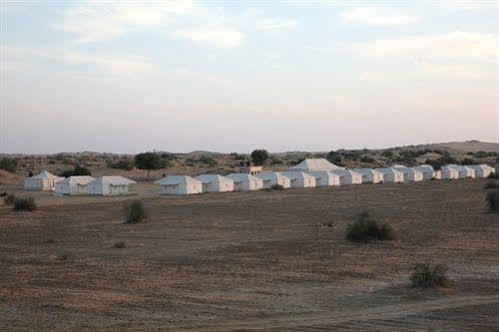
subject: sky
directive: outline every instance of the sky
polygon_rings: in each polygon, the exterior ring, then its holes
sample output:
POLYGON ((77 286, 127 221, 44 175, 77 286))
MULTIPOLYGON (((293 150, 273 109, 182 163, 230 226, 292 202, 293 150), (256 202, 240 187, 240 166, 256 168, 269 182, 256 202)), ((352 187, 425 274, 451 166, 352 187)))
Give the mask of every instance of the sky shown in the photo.
POLYGON ((225 152, 249 152, 256 148, 264 148, 272 152, 300 150, 325 151, 340 149, 375 148, 476 139, 499 143, 499 69, 498 2, 485 0, 383 1, 286 0, 220 1, 213 0, 171 1, 110 1, 0 0, 0 153, 46 153, 88 151, 128 153, 156 150, 179 152, 202 150, 225 152))

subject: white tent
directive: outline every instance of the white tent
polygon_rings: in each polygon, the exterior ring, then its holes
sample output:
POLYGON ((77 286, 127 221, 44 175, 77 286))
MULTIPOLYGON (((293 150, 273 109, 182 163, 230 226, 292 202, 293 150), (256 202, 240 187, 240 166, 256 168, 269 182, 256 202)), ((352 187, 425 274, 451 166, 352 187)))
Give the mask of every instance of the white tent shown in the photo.
POLYGON ((95 180, 95 178, 88 176, 71 176, 56 183, 55 186, 55 195, 78 195, 87 194, 87 187, 89 183, 95 180))
POLYGON ((457 179, 459 178, 459 174, 458 170, 454 167, 450 165, 446 165, 448 166, 442 166, 441 169, 441 178, 444 179, 457 179))
POLYGON ((291 183, 290 179, 281 174, 277 172, 270 172, 266 173, 261 173, 255 176, 259 178, 263 181, 263 188, 268 189, 273 187, 274 186, 278 185, 283 187, 284 188, 290 188, 291 183))
POLYGON ((485 164, 482 164, 478 165, 474 165, 470 166, 475 170, 475 177, 480 178, 484 178, 488 177, 491 173, 495 173, 495 169, 485 164))
POLYGON ((310 172, 315 171, 330 171, 344 169, 344 167, 340 167, 336 165, 331 163, 325 159, 321 158, 317 158, 319 159, 306 159, 301 162, 297 165, 290 168, 289 170, 292 171, 310 172))
POLYGON ((203 186, 201 182, 191 177, 187 176, 179 176, 171 175, 163 178, 154 182, 155 184, 159 184, 161 187, 160 194, 173 195, 182 195, 197 194, 202 193, 203 186))
POLYGON ((395 165, 392 167, 404 174, 404 181, 405 183, 412 182, 416 182, 423 181, 423 173, 413 168, 411 168, 401 165, 395 165))
POLYGON ((53 191, 55 188, 55 184, 60 181, 65 179, 52 174, 47 171, 44 171, 32 177, 26 178, 24 184, 26 190, 49 191, 53 191))
POLYGON ((362 175, 354 171, 346 169, 347 170, 336 170, 332 172, 340 176, 340 184, 343 185, 358 184, 362 184, 362 175))
POLYGON ((195 179, 201 182, 202 186, 203 192, 229 192, 234 191, 234 181, 226 177, 216 174, 204 174, 196 177, 195 179))
POLYGON ((309 174, 315 178, 316 182, 316 186, 339 186, 340 184, 340 176, 337 174, 331 172, 325 171, 313 171, 307 173, 309 174))
POLYGON ((354 171, 362 175, 362 183, 379 183, 383 182, 383 174, 373 169, 369 168, 356 168, 358 169, 354 169, 354 171))
POLYGON ((121 176, 102 176, 87 184, 87 191, 89 195, 112 196, 125 195, 129 194, 129 186, 136 183, 136 182, 121 176))
POLYGON ((422 173, 423 175, 423 180, 433 180, 431 179, 435 178, 435 172, 432 166, 430 165, 419 165, 412 168, 422 173))
POLYGON ((389 167, 385 168, 376 168, 375 170, 383 174, 383 182, 386 183, 397 183, 404 182, 404 174, 401 172, 393 168, 389 167))
POLYGON ((452 167, 458 171, 458 177, 459 179, 464 178, 474 178, 475 176, 475 171, 472 167, 460 165, 447 165, 451 167, 452 167))
POLYGON ((281 174, 290 179, 290 184, 291 188, 302 188, 315 187, 316 185, 316 181, 314 177, 310 175, 303 172, 295 171, 288 171, 286 172, 281 172, 283 173, 281 174))
POLYGON ((263 183, 262 179, 247 173, 231 173, 226 177, 234 181, 234 191, 248 191, 259 190, 263 188, 263 183))

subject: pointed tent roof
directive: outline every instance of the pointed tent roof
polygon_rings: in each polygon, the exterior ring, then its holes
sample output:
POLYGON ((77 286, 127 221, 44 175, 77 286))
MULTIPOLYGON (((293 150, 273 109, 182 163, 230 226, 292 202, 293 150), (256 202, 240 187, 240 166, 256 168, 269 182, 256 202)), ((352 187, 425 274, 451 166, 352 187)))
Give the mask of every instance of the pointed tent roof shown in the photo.
POLYGON ((47 178, 52 179, 61 179, 61 177, 54 175, 49 172, 45 170, 40 173, 32 177, 32 178, 41 179, 47 178))
POLYGON ((105 183, 115 186, 120 186, 133 184, 137 183, 134 181, 121 176, 103 176, 98 178, 91 182, 99 182, 104 184, 105 183))
POLYGON ((202 184, 201 182, 191 177, 187 176, 170 175, 163 178, 154 182, 155 184, 166 185, 191 184, 202 184))
POLYGON ((297 165, 289 169, 292 171, 329 171, 341 169, 344 169, 344 167, 340 167, 336 165, 331 163, 325 159, 321 158, 316 158, 318 159, 306 159, 301 162, 297 165))

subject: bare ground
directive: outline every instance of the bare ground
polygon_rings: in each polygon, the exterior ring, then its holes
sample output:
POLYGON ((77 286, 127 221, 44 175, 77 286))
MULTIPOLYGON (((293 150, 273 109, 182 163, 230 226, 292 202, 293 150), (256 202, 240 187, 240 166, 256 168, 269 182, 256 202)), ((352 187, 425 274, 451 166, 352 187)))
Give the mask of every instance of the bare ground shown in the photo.
MULTIPOLYGON (((140 184, 137 189, 139 195, 119 198, 55 197, 45 193, 35 193, 41 209, 32 213, 16 213, 5 207, 0 209, 0 329, 143 329, 158 328, 188 330, 395 330, 495 330, 499 324, 499 221, 497 214, 487 213, 484 202, 483 180, 392 185, 370 185, 267 192, 208 194, 191 197, 158 197, 150 184, 140 184), (345 227, 361 209, 368 209, 381 221, 389 222, 398 232, 399 240, 386 243, 357 244, 344 241, 345 227), (456 286, 449 289, 419 290, 408 287, 408 277, 412 264, 425 261, 448 264, 456 286), (151 215, 147 223, 125 226, 121 213, 123 201, 142 198, 151 215), (112 247, 119 241, 126 242, 126 248, 119 249, 112 247)), ((8 190, 21 190, 14 186, 8 190)))

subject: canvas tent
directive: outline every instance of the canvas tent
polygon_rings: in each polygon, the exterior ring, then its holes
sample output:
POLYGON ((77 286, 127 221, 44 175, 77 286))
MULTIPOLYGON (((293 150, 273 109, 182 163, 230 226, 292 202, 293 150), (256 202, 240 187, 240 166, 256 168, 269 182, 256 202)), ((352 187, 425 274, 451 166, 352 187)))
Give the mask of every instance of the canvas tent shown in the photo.
POLYGON ((163 178, 154 182, 155 184, 159 184, 161 188, 159 194, 172 195, 184 195, 197 194, 202 193, 202 183, 194 178, 187 176, 181 176, 171 175, 163 178))
POLYGON ((306 173, 297 171, 291 171, 289 172, 281 172, 283 173, 281 174, 290 179, 290 187, 293 188, 302 188, 315 187, 316 185, 316 181, 314 177, 306 173))
POLYGON ((244 173, 231 173, 226 177, 234 181, 234 191, 248 191, 259 190, 263 188, 263 181, 259 178, 250 174, 244 173))
POLYGON ((362 175, 354 171, 350 170, 337 170, 332 172, 340 176, 340 184, 343 185, 358 184, 362 184, 362 175))
POLYGON ((369 168, 356 168, 358 169, 354 169, 354 171, 362 175, 362 183, 379 183, 383 182, 383 174, 373 169, 369 168))
POLYGON ((202 183, 202 192, 229 192, 234 191, 234 181, 226 177, 216 174, 203 174, 194 178, 202 183))
POLYGON ((314 172, 312 171, 328 171, 339 170, 344 169, 344 167, 340 167, 336 165, 331 163, 325 159, 321 158, 316 159, 306 159, 301 162, 297 165, 290 168, 289 171, 314 172))
POLYGON ((26 190, 47 191, 54 191, 56 183, 65 179, 52 174, 47 171, 44 171, 36 175, 25 179, 24 185, 26 190))
POLYGON ((434 178, 435 178, 435 172, 432 166, 430 165, 419 165, 412 168, 415 169, 415 170, 421 172, 423 176, 423 180, 430 180, 434 178))
POLYGON ((264 189, 268 189, 278 185, 283 187, 284 188, 290 188, 291 183, 290 179, 281 174, 277 172, 270 172, 266 173, 261 173, 255 176, 259 178, 263 181, 263 187, 264 189))
POLYGON ((404 174, 401 172, 393 168, 389 167, 387 168, 376 168, 375 170, 383 174, 383 182, 386 183, 397 183, 404 182, 404 174))
POLYGON ((95 178, 88 176, 72 176, 56 183, 55 186, 55 195, 78 195, 87 194, 87 187, 89 183, 95 180, 95 178))
POLYGON ((473 168, 468 166, 458 165, 453 165, 447 165, 457 170, 458 172, 458 177, 459 179, 464 178, 474 178, 475 176, 475 172, 473 168))
POLYGON ((469 167, 472 167, 475 171, 475 177, 480 178, 484 178, 488 177, 491 173, 495 173, 495 169, 485 164, 481 164, 479 165, 473 165, 469 167))
POLYGON ((316 186, 339 186, 340 184, 340 176, 337 174, 331 172, 325 171, 311 171, 313 172, 308 172, 308 174, 314 177, 316 181, 316 186))
POLYGON ((445 166, 441 167, 441 178, 444 179, 457 179, 459 178, 459 174, 458 170, 454 167, 450 165, 445 166))
POLYGON ((87 191, 89 195, 111 196, 124 195, 129 194, 129 185, 137 183, 122 176, 102 176, 87 184, 87 191))
POLYGON ((405 183, 412 182, 416 182, 423 181, 423 173, 413 168, 411 168, 401 165, 395 165, 392 167, 404 174, 404 181, 405 183))

